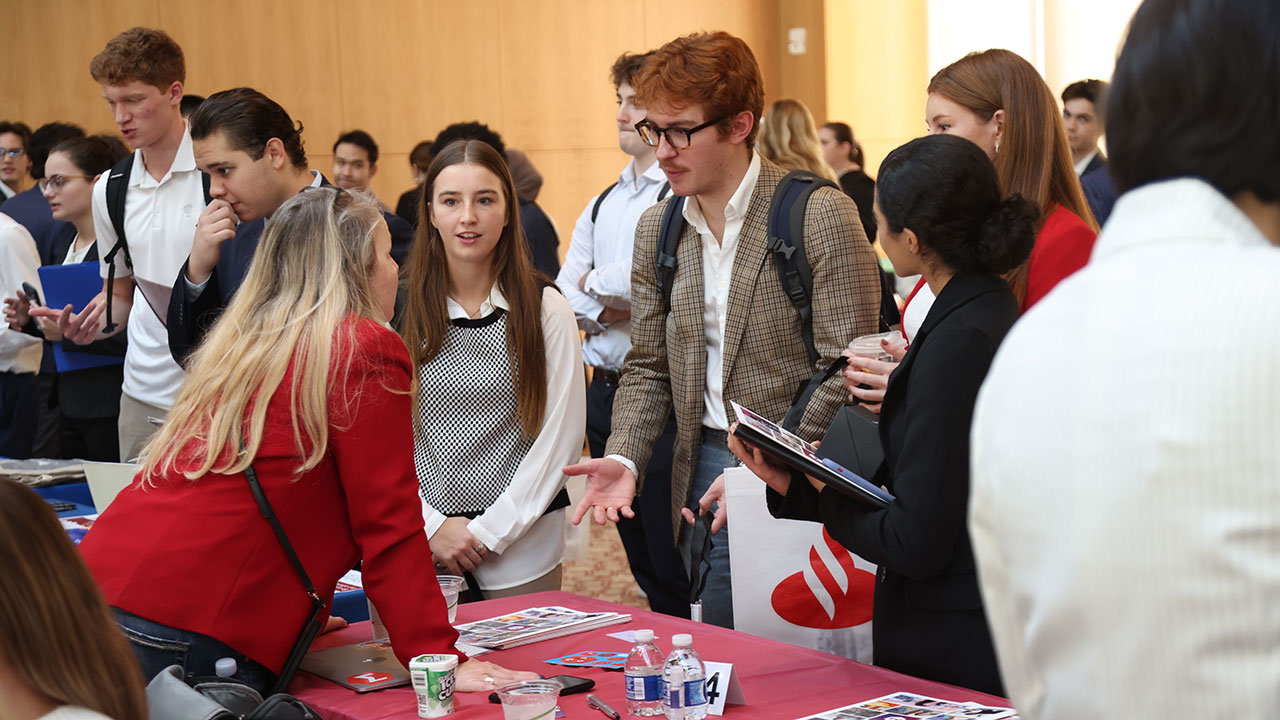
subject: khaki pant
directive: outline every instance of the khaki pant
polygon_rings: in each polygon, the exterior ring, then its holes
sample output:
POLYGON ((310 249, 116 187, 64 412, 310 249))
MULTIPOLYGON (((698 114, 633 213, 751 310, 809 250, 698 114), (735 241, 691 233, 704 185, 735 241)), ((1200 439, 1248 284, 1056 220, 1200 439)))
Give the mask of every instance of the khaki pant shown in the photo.
POLYGON ((163 419, 168 411, 163 408, 138 401, 123 393, 121 397, 118 424, 120 458, 121 462, 132 462, 140 453, 152 436, 159 428, 147 418, 155 418, 163 419))

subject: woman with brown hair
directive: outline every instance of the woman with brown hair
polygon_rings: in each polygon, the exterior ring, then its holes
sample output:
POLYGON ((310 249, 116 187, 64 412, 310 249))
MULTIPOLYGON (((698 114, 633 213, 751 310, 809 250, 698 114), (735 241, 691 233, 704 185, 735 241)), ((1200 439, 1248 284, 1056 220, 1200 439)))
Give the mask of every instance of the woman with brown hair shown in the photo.
POLYGON ((97 585, 49 505, 35 493, 13 481, 0 478, 0 620, 0 714, 10 720, 146 720, 147 713, 142 676, 125 637, 119 632, 97 585))
MULTIPOLYGON (((993 160, 1004 194, 1017 194, 1035 203, 1040 212, 1034 249, 1027 260, 1004 275, 1024 313, 1059 283, 1087 263, 1097 235, 1097 227, 1074 169, 1065 129, 1055 96, 1032 65, 1010 50, 994 49, 967 55, 939 71, 929 83, 925 117, 930 134, 954 134, 976 143, 993 160)), ((859 359, 858 367, 845 370, 845 384, 854 398, 877 405, 883 398, 888 376, 897 363, 859 359)), ((909 342, 923 323, 935 297, 922 279, 911 293, 902 312, 902 330, 909 342)), ((900 359, 906 348, 885 348, 900 359)))
POLYGON ((585 428, 585 387, 579 334, 571 305, 533 267, 525 248, 513 181, 503 157, 486 142, 458 139, 436 156, 425 180, 418 237, 411 254, 403 333, 413 359, 416 399, 415 459, 427 533, 437 562, 455 574, 471 571, 487 598, 560 588, 564 510, 568 505, 561 468, 580 459, 585 428))

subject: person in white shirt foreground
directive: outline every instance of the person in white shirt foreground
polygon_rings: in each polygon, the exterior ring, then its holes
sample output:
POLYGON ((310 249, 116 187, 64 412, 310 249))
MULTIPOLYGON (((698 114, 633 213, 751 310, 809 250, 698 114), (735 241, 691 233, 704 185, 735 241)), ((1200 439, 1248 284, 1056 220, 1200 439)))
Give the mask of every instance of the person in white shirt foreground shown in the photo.
POLYGON ((1064 282, 1014 326, 998 353, 979 397, 973 425, 970 524, 984 597, 1007 691, 1024 720, 1102 717, 1163 718, 1270 718, 1280 703, 1280 338, 1280 135, 1280 4, 1247 0, 1146 0, 1136 13, 1117 61, 1108 111, 1112 171, 1122 194, 1087 266, 1064 282), (1225 295, 1215 281, 1227 276, 1237 293, 1225 295))
POLYGON ((411 253, 403 334, 415 367, 415 458, 426 529, 436 561, 455 575, 470 571, 487 598, 560 589, 564 539, 564 510, 569 504, 562 467, 580 457, 585 429, 585 386, 580 338, 571 305, 553 286, 543 285, 527 253, 513 180, 502 156, 488 142, 457 139, 438 153, 424 183, 419 236, 411 253))

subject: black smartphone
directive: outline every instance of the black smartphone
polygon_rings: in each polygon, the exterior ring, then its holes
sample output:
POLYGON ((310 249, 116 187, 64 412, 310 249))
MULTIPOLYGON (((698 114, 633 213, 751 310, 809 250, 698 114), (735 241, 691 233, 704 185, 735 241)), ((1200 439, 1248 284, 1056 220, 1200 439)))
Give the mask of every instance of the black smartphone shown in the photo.
MULTIPOLYGON (((560 693, 561 696, 579 693, 588 691, 594 688, 596 683, 593 679, 567 675, 557 675, 546 679, 558 681, 562 684, 563 688, 560 693)), ((489 696, 490 703, 500 703, 500 698, 496 692, 492 692, 489 696)))
POLYGON ((22 289, 28 298, 31 304, 37 306, 42 306, 43 304, 38 290, 28 282, 22 282, 22 289))

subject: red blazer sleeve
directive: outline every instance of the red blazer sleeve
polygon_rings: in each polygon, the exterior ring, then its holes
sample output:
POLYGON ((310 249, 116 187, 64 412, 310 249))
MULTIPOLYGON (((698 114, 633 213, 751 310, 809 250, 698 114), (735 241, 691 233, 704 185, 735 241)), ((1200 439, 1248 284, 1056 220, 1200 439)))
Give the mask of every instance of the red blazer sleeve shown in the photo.
POLYGON ((446 605, 437 581, 417 493, 417 482, 413 459, 412 419, 409 393, 411 365, 407 351, 397 334, 367 320, 356 325, 356 347, 343 385, 341 372, 331 404, 330 451, 335 459, 354 537, 362 550, 364 587, 387 627, 398 659, 407 667, 411 658, 423 653, 449 653, 458 655, 460 664, 468 658, 454 647, 459 633, 448 623, 446 605))
POLYGON ((1077 216, 1059 204, 1046 220, 1037 236, 1029 264, 1027 291, 1021 307, 1023 313, 1046 295, 1062 280, 1074 273, 1087 263, 1096 239, 1096 232, 1077 216))

